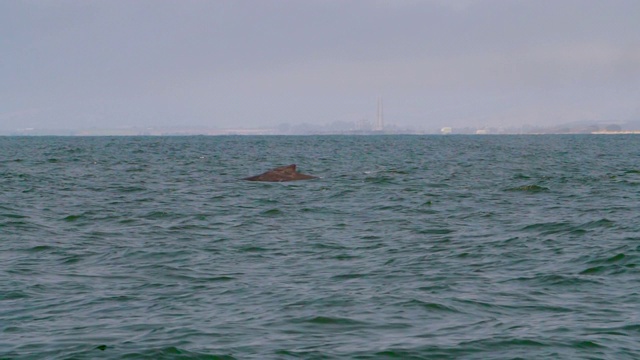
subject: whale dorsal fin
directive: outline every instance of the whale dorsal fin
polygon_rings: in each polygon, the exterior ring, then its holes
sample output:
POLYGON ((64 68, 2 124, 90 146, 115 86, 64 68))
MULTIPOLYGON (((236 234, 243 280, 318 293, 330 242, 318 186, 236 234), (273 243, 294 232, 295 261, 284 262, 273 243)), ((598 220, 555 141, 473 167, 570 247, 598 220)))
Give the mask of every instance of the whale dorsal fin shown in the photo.
POLYGON ((269 171, 271 172, 280 172, 288 174, 297 172, 296 171, 296 166, 295 164, 291 164, 289 165, 275 168, 271 170, 269 171))

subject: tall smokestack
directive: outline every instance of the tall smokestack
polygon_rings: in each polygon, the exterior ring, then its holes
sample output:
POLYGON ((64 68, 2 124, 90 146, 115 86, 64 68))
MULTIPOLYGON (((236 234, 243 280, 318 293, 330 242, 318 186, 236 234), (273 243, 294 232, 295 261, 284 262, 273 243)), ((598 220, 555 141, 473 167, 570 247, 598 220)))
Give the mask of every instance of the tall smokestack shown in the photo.
POLYGON ((376 118, 375 129, 373 130, 380 131, 384 129, 383 108, 383 102, 382 98, 378 98, 377 109, 377 116, 376 118))

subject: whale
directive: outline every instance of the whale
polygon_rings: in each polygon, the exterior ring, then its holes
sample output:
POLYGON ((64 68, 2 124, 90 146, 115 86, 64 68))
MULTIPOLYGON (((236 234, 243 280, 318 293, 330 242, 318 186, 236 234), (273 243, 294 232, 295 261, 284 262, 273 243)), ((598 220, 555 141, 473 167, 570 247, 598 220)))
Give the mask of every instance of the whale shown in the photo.
POLYGON ((293 181, 314 179, 318 177, 310 175, 300 173, 296 171, 296 164, 290 164, 292 165, 283 166, 275 168, 263 173, 258 175, 245 178, 243 180, 251 181, 272 182, 280 182, 293 181))

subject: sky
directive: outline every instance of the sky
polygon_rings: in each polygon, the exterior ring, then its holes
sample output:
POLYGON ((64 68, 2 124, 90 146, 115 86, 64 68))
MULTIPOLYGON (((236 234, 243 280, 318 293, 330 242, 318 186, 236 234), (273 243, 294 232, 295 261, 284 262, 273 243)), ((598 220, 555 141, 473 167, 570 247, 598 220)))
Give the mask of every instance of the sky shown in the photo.
POLYGON ((424 129, 452 126, 488 127, 543 126, 580 121, 619 122, 640 121, 640 0, 208 0, 9 0, 0 2, 0 131, 27 128, 71 129, 84 128, 155 127, 263 128, 284 124, 323 124, 375 119, 377 98, 383 98, 385 123, 424 129))

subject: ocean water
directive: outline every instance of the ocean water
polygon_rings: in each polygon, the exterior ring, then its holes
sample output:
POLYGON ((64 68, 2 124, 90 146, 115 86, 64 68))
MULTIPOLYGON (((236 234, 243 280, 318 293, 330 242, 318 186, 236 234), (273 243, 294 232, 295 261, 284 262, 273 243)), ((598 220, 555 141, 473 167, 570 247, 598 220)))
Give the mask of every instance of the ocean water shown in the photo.
POLYGON ((640 136, 579 136, 395 136, 143 137, 0 137, 0 359, 640 359, 640 136), (286 183, 257 183, 238 180, 289 163, 320 179, 286 183))

